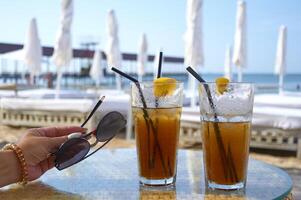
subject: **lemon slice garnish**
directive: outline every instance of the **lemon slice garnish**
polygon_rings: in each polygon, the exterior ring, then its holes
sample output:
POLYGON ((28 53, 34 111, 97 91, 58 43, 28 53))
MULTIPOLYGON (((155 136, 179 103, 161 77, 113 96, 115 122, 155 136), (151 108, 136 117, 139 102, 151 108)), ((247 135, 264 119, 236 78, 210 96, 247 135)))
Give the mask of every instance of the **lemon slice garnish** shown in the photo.
POLYGON ((220 77, 215 80, 217 92, 220 94, 223 94, 226 90, 227 92, 227 88, 229 81, 230 83, 229 79, 228 79, 224 77, 220 77))
POLYGON ((154 95, 157 97, 169 96, 173 94, 176 88, 176 83, 177 83, 176 79, 166 77, 163 77, 155 79, 153 83, 154 83, 154 95))

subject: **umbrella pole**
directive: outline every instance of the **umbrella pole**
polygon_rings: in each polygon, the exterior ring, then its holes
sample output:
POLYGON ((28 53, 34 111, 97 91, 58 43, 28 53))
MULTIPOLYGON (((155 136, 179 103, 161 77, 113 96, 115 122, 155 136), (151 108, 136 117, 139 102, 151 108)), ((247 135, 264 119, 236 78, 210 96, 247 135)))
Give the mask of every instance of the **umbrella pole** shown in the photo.
POLYGON ((189 84, 190 90, 189 90, 191 94, 190 102, 190 106, 192 107, 196 107, 196 96, 197 92, 196 91, 196 79, 194 77, 190 76, 189 77, 189 84))
POLYGON ((116 84, 117 90, 121 90, 121 78, 119 74, 116 74, 116 84))
POLYGON ((142 82, 142 75, 138 75, 138 81, 141 82, 142 82))
POLYGON ((96 79, 98 80, 95 80, 96 89, 97 88, 101 87, 100 86, 100 80, 96 79))
MULTIPOLYGON (((134 139, 133 138, 133 130, 132 126, 133 128, 132 115, 132 107, 130 102, 129 106, 128 107, 127 120, 126 135, 126 140, 134 139)), ((132 98, 130 94, 130 101, 131 103, 132 102, 132 98)))
POLYGON ((242 82, 243 78, 243 76, 242 67, 240 66, 238 66, 238 82, 242 82))
POLYGON ((62 75, 61 67, 59 67, 57 73, 56 89, 56 93, 55 97, 56 99, 59 98, 60 94, 60 90, 61 88, 60 87, 62 75))
POLYGON ((30 85, 34 85, 34 74, 32 73, 30 73, 30 85))
POLYGON ((279 76, 279 93, 280 95, 283 94, 283 82, 284 82, 283 78, 284 78, 282 73, 280 73, 279 76))
POLYGON ((19 83, 18 82, 18 73, 17 75, 18 71, 17 69, 18 67, 18 62, 17 59, 14 63, 15 65, 15 69, 14 73, 15 79, 15 84, 19 83))

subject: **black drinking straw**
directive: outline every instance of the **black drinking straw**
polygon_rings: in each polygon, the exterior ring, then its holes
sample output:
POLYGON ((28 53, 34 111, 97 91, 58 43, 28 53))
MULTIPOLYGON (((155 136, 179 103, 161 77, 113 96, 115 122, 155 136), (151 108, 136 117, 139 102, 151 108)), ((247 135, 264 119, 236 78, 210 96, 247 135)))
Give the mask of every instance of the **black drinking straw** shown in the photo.
POLYGON ((121 71, 114 67, 112 67, 111 70, 117 73, 126 78, 135 83, 139 83, 140 82, 136 79, 121 71))
POLYGON ((94 113, 102 103, 105 97, 106 96, 102 96, 101 100, 100 98, 99 100, 96 105, 95 105, 93 109, 87 118, 82 124, 81 127, 84 127, 85 125, 93 115, 94 113))
MULTIPOLYGON (((158 65, 157 78, 160 78, 161 77, 161 73, 162 65, 163 52, 160 52, 159 55, 159 61, 158 65)), ((158 106, 158 99, 156 96, 155 103, 156 109, 158 106)))
POLYGON ((158 67, 157 78, 160 78, 161 76, 162 62, 163 52, 160 52, 159 55, 159 60, 158 67))
MULTIPOLYGON (((117 73, 131 81, 134 82, 134 83, 137 87, 139 92, 139 96, 140 95, 144 110, 143 108, 143 110, 144 114, 148 112, 145 110, 147 107, 147 103, 146 105, 145 99, 142 92, 140 85, 138 80, 119 70, 113 67, 112 66, 112 71, 116 72, 117 73)), ((150 156, 150 135, 148 132, 148 148, 149 158, 150 156)), ((146 124, 148 128, 147 128, 149 132, 149 126, 146 119, 145 120, 146 124)), ((152 162, 150 159, 149 161, 149 166, 153 165, 152 164, 152 162)), ((144 115, 147 116, 149 115, 144 115)))
MULTIPOLYGON (((161 77, 162 61, 163 56, 163 52, 160 51, 159 54, 158 70, 157 73, 157 79, 161 77)), ((153 152, 151 164, 154 165, 156 154, 156 149, 155 147, 153 152)), ((157 109, 159 105, 158 101, 158 97, 156 97, 155 100, 155 106, 157 109)), ((158 121, 157 117, 156 119, 156 123, 158 121)), ((168 163, 168 167, 170 168, 169 165, 168 163)))
MULTIPOLYGON (((219 121, 216 113, 215 106, 213 102, 213 101, 210 90, 207 84, 204 84, 204 87, 206 91, 210 106, 213 111, 214 115, 214 118, 216 123, 213 123, 216 134, 218 145, 219 143, 219 148, 221 156, 222 161, 224 164, 223 168, 224 170, 226 180, 228 176, 229 173, 231 179, 234 179, 234 181, 238 181, 237 172, 236 172, 232 157, 230 148, 229 151, 229 156, 228 160, 227 157, 224 144, 223 143, 221 135, 217 122, 219 121), (228 172, 226 167, 227 163, 229 165, 229 169, 230 171, 228 172)), ((206 81, 195 71, 191 67, 187 67, 186 70, 195 78, 201 83, 206 83, 206 81)))
POLYGON ((112 67, 111 69, 115 72, 126 78, 134 83, 138 89, 141 100, 143 105, 143 109, 142 109, 144 114, 144 118, 147 126, 149 126, 147 122, 149 121, 150 125, 151 128, 154 135, 155 144, 158 149, 160 158, 165 175, 167 172, 165 165, 164 159, 161 148, 158 141, 157 132, 153 123, 152 119, 150 118, 146 109, 147 109, 147 105, 144 97, 143 94, 139 81, 136 79, 127 74, 116 68, 112 67))
POLYGON ((194 68, 191 68, 190 66, 185 69, 195 78, 200 82, 203 83, 207 82, 197 73, 197 72, 192 69, 194 68))

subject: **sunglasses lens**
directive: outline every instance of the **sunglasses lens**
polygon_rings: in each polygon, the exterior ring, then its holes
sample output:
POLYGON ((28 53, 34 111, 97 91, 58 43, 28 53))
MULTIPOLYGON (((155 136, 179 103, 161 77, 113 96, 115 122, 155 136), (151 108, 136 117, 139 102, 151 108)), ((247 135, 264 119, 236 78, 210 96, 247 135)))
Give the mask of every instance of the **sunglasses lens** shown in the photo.
POLYGON ((109 139, 115 135, 118 132, 125 127, 126 123, 126 121, 123 116, 123 115, 118 112, 111 112, 107 114, 106 114, 98 124, 96 136, 98 141, 103 142, 109 139))
POLYGON ((78 162, 87 155, 90 149, 90 145, 88 141, 84 139, 80 138, 75 138, 69 140, 62 145, 59 150, 56 154, 56 159, 55 161, 57 169, 61 170, 66 168, 78 162))

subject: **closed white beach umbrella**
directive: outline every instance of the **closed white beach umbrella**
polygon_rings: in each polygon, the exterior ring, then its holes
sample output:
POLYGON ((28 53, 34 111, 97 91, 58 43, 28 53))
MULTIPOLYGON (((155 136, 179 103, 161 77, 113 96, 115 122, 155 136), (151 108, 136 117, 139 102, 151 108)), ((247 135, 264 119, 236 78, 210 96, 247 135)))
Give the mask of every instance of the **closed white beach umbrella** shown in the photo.
POLYGON ((97 87, 98 86, 99 86, 101 78, 103 78, 104 74, 103 73, 103 69, 102 56, 102 52, 100 50, 96 50, 94 53, 93 62, 89 73, 92 79, 95 81, 97 87))
MULTIPOLYGON (((107 26, 108 24, 107 30, 108 28, 108 45, 106 53, 107 57, 107 61, 109 68, 113 67, 118 68, 120 68, 122 64, 122 56, 120 51, 118 33, 118 25, 116 17, 114 10, 110 10, 108 14, 108 18, 107 19, 108 23, 107 26)), ((121 90, 121 78, 119 74, 115 73, 116 79, 116 88, 119 90, 121 90)))
POLYGON ((283 91, 283 82, 284 76, 286 72, 286 58, 287 34, 287 30, 286 26, 282 25, 279 29, 279 34, 278 39, 276 56, 275 69, 275 73, 279 75, 279 93, 281 94, 283 91))
POLYGON ((42 53, 42 49, 38 33, 37 23, 35 18, 31 19, 26 38, 24 43, 23 52, 23 59, 24 63, 28 66, 30 74, 31 84, 33 84, 34 80, 34 76, 39 74, 41 71, 42 53))
MULTIPOLYGON (((201 0, 187 0, 187 30, 185 34, 185 64, 187 67, 190 66, 194 68, 195 68, 197 72, 200 66, 201 68, 204 64, 203 40, 202 23, 202 7, 203 1, 201 0)), ((196 106, 196 98, 197 94, 196 85, 196 81, 194 77, 190 76, 189 77, 189 87, 191 94, 191 106, 196 106)))
POLYGON ((231 63, 232 54, 231 47, 228 47, 226 50, 225 56, 224 71, 224 76, 230 80, 232 79, 232 61, 231 63))
POLYGON ((246 8, 246 3, 243 1, 238 0, 237 5, 236 25, 235 32, 234 44, 233 55, 233 63, 237 66, 238 70, 238 82, 241 82, 243 78, 243 72, 242 74, 243 68, 247 67, 247 44, 246 33, 247 29, 246 8))
POLYGON ((139 47, 138 51, 137 60, 138 72, 137 70, 138 78, 139 82, 142 82, 142 78, 145 73, 145 69, 147 65, 148 57, 147 51, 148 49, 147 39, 146 34, 143 34, 139 43, 139 47))
POLYGON ((69 66, 70 62, 71 61, 73 56, 72 53, 72 47, 71 30, 71 26, 73 18, 73 0, 62 0, 61 3, 61 15, 60 24, 55 43, 54 48, 54 52, 52 58, 54 63, 57 67, 57 73, 58 75, 57 80, 57 84, 56 86, 59 94, 60 89, 60 85, 62 74, 62 67, 66 67, 69 66))

